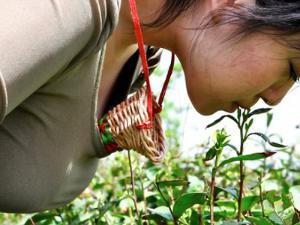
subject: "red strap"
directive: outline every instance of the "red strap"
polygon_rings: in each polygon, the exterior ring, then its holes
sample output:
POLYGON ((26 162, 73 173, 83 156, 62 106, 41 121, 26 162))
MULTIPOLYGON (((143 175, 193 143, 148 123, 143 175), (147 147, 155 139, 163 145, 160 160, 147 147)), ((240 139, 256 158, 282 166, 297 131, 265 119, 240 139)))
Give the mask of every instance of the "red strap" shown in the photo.
POLYGON ((160 113, 162 109, 162 105, 165 95, 170 78, 173 72, 174 65, 175 61, 175 55, 176 54, 172 53, 170 66, 169 67, 168 71, 167 76, 163 85, 163 88, 162 88, 158 102, 159 108, 155 110, 155 113, 160 113))
POLYGON ((147 98, 148 108, 147 108, 149 120, 145 123, 138 127, 140 128, 151 128, 153 125, 152 126, 153 120, 152 93, 149 76, 150 77, 148 64, 146 55, 144 47, 144 42, 141 28, 139 19, 135 0, 129 0, 130 10, 131 8, 131 14, 133 22, 139 50, 141 59, 142 61, 143 70, 146 82, 147 88, 147 98))
MULTIPOLYGON (((134 27, 140 55, 142 63, 143 70, 146 82, 147 90, 147 109, 149 120, 142 123, 143 124, 137 125, 137 128, 141 129, 145 129, 152 128, 153 126, 153 107, 152 103, 153 99, 150 81, 150 77, 149 68, 147 60, 146 53, 144 47, 144 42, 138 14, 135 0, 128 0, 129 2, 130 9, 134 27)), ((157 110, 156 108, 154 113, 158 113, 160 112, 162 108, 162 104, 165 94, 169 80, 173 71, 175 56, 176 55, 172 54, 172 58, 168 73, 165 81, 160 95, 158 105, 159 103, 159 107, 157 110)))

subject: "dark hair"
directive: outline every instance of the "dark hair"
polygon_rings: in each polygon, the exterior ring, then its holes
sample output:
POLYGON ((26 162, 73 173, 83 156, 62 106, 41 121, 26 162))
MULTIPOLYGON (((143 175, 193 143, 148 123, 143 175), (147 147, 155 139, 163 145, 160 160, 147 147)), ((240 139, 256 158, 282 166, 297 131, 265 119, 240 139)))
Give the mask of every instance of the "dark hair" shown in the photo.
MULTIPOLYGON (((255 32, 260 32, 279 37, 287 43, 291 47, 300 50, 300 38, 294 40, 290 38, 292 35, 300 33, 300 0, 256 0, 256 4, 252 7, 247 7, 241 6, 238 11, 229 6, 224 9, 215 11, 210 14, 211 18, 216 15, 224 17, 223 23, 232 23, 240 25, 238 30, 234 35, 238 34, 243 35, 255 32)), ((168 25, 184 12, 202 0, 166 0, 166 1, 158 17, 153 22, 146 24, 147 26, 156 27, 168 25)))

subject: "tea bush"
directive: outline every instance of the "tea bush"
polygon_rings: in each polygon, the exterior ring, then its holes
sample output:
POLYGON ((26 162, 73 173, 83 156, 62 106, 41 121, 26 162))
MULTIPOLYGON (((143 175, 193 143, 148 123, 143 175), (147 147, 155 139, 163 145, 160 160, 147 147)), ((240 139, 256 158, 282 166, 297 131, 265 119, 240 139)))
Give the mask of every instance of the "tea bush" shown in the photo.
POLYGON ((178 128, 180 124, 176 115, 179 110, 175 104, 166 101, 165 110, 162 115, 167 122, 166 133, 168 140, 168 152, 163 164, 154 164, 132 151, 125 151, 108 157, 104 162, 100 161, 99 169, 88 188, 76 199, 68 205, 58 209, 29 215, 11 214, 0 214, 0 224, 53 225, 116 225, 120 224, 157 225, 177 224, 188 225, 207 225, 211 224, 226 225, 252 224, 257 225, 285 225, 300 224, 300 183, 299 168, 300 156, 296 150, 296 146, 285 146, 281 139, 270 133, 252 130, 257 117, 266 116, 266 128, 272 123, 273 116, 268 109, 258 109, 251 111, 239 109, 237 113, 233 115, 226 114, 210 124, 208 128, 213 129, 214 125, 221 124, 225 119, 230 120, 235 124, 240 138, 239 143, 233 143, 230 133, 225 129, 216 129, 213 137, 196 147, 198 152, 192 157, 184 157, 180 149, 178 128), (280 164, 273 163, 277 159, 278 151, 286 155, 286 159, 279 159, 280 164), (257 148, 249 150, 250 142, 256 143, 257 148))

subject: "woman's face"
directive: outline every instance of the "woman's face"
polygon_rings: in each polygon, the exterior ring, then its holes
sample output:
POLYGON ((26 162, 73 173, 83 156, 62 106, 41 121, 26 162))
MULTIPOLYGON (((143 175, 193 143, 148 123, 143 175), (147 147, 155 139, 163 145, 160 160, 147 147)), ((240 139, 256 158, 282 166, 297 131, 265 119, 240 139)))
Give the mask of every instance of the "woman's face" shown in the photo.
POLYGON ((202 114, 209 115, 217 111, 222 110, 229 112, 233 112, 239 106, 245 108, 249 108, 253 105, 261 98, 269 105, 274 105, 278 104, 295 82, 290 77, 290 64, 291 62, 296 72, 300 74, 300 59, 293 59, 296 55, 294 51, 274 40, 269 36, 257 33, 248 36, 238 40, 234 39, 225 41, 235 29, 232 25, 224 25, 211 28, 201 33, 197 41, 182 46, 182 50, 178 49, 178 55, 184 69, 186 77, 186 83, 189 96, 196 110, 202 114), (187 49, 193 49, 188 52, 187 49))

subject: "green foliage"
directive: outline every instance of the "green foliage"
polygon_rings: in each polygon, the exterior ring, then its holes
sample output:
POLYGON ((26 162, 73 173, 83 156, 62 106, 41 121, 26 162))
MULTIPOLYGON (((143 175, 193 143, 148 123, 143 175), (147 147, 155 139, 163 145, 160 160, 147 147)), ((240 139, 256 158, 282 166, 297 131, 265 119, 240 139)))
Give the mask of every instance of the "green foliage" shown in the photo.
POLYGON ((247 220, 256 225, 274 225, 274 223, 272 223, 269 219, 262 217, 247 217, 247 220))
POLYGON ((300 157, 293 146, 288 147, 281 143, 274 142, 274 134, 252 130, 258 116, 266 116, 266 129, 270 126, 274 118, 269 108, 251 111, 239 109, 236 115, 224 115, 207 126, 210 130, 215 125, 220 123, 226 118, 235 124, 240 135, 240 143, 232 143, 231 136, 226 129, 216 130, 213 138, 198 146, 198 153, 192 157, 182 157, 180 150, 180 120, 176 116, 181 110, 177 108, 176 104, 168 102, 166 98, 163 115, 166 124, 166 132, 169 151, 163 164, 153 164, 143 157, 131 151, 131 162, 129 162, 127 152, 116 154, 100 162, 100 168, 90 185, 78 198, 65 207, 54 210, 29 215, 11 214, 0 214, 0 224, 33 225, 124 225, 167 225, 171 224, 194 225, 244 225, 248 224, 259 225, 300 225, 300 180, 299 167, 300 157), (258 149, 247 147, 250 141, 257 143, 258 149), (276 157, 280 154, 286 154, 286 159, 280 160, 276 157), (277 166, 273 165, 276 159, 281 163, 277 166), (255 164, 256 166, 248 167, 246 162, 255 164), (131 175, 131 167, 135 179, 131 175), (270 147, 276 150, 268 149, 270 147))
MULTIPOLYGON (((135 176, 134 186, 136 194, 136 198, 132 195, 129 166, 127 155, 120 153, 111 159, 111 164, 97 173, 89 188, 78 198, 67 206, 59 209, 35 214, 30 216, 25 215, 1 214, 0 218, 1 224, 26 224, 53 225, 82 224, 87 225, 114 224, 185 224, 198 225, 211 224, 210 205, 212 203, 215 224, 226 225, 254 224, 279 225, 299 224, 298 210, 299 206, 300 181, 298 171, 288 171, 282 173, 283 168, 263 167, 273 161, 267 159, 277 156, 270 151, 232 156, 232 150, 230 136, 222 129, 215 132, 215 142, 199 148, 199 153, 192 158, 181 157, 177 145, 172 145, 164 164, 155 165, 132 152, 132 165, 135 176), (239 187, 237 181, 239 173, 239 166, 233 162, 247 161, 260 161, 256 169, 245 168, 245 181, 249 189, 245 188, 241 204, 242 221, 238 222, 236 218, 238 210, 239 187), (267 180, 277 184, 278 189, 264 190, 267 180), (212 171, 215 177, 214 196, 210 196, 212 171), (213 159, 215 164, 210 164, 213 159), (263 175, 260 180, 259 174, 263 175), (134 200, 136 202, 137 214, 134 200)), ((285 147, 283 152, 290 157, 290 164, 297 159, 295 152, 285 147)), ((261 139, 265 143, 269 144, 270 136, 263 134, 268 138, 263 138, 259 135, 250 135, 261 139)), ((255 123, 255 119, 244 128, 250 134, 251 125, 255 123)), ((240 121, 237 116, 235 119, 239 124, 243 115, 241 111, 240 121)), ((283 170, 289 170, 288 166, 283 170)), ((253 114, 250 118, 255 118, 253 114)), ((238 151, 240 147, 235 147, 238 151)))
POLYGON ((219 166, 219 167, 223 167, 224 166, 227 164, 234 162, 241 161, 252 161, 262 159, 264 159, 273 155, 276 152, 263 152, 261 153, 256 153, 245 155, 243 155, 235 157, 230 158, 221 162, 219 166))
POLYGON ((174 216, 178 218, 180 218, 184 212, 188 209, 192 207, 196 204, 203 205, 207 202, 207 199, 208 197, 206 193, 186 193, 182 195, 175 201, 174 207, 173 205, 174 216))
POLYGON ((293 204, 296 210, 297 209, 299 212, 300 210, 300 185, 296 185, 298 186, 289 187, 291 188, 289 190, 292 196, 293 202, 293 204))

